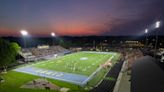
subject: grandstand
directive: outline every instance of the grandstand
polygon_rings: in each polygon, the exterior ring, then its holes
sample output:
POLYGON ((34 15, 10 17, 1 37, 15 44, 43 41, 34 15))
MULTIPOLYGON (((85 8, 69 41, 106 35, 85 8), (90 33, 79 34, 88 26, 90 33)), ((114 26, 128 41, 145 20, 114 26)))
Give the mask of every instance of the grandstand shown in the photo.
POLYGON ((34 61, 44 59, 48 59, 52 57, 57 57, 59 55, 63 55, 67 53, 70 53, 70 51, 60 46, 55 46, 41 45, 43 46, 39 46, 36 48, 27 48, 21 49, 23 50, 19 53, 24 57, 24 61, 34 61))

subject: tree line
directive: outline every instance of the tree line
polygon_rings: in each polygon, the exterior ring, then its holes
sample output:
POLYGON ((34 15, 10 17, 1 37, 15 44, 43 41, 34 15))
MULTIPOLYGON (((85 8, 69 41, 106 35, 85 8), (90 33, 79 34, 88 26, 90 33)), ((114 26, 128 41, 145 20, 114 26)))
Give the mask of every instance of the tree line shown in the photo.
POLYGON ((0 68, 5 67, 11 64, 14 64, 16 61, 16 57, 18 54, 21 48, 16 42, 10 42, 5 40, 1 38, 0 39, 0 68))

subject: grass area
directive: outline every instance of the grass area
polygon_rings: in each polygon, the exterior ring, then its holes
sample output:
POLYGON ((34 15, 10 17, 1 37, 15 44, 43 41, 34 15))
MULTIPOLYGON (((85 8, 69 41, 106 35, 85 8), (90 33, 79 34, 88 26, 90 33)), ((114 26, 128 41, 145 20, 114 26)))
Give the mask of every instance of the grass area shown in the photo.
MULTIPOLYGON (((41 77, 36 76, 23 73, 21 73, 13 71, 9 71, 8 73, 3 75, 4 79, 5 77, 5 81, 4 83, 0 83, 0 92, 56 92, 58 91, 50 90, 34 89, 30 89, 20 88, 20 86, 24 85, 26 83, 35 79, 39 78, 41 77)), ((49 81, 60 87, 64 87, 72 89, 71 90, 71 92, 77 92, 75 91, 82 92, 86 92, 82 89, 81 89, 76 85, 60 81, 51 79, 46 79, 49 81)))
MULTIPOLYGON (((32 66, 40 68, 65 72, 80 74, 86 75, 88 76, 94 72, 99 66, 101 64, 107 61, 112 55, 113 54, 100 54, 90 53, 81 52, 77 53, 66 55, 57 59, 56 59, 45 61, 40 62, 32 64, 27 64, 27 66, 32 66), (87 69, 86 70, 86 71, 83 70, 87 69)), ((21 88, 19 87, 25 84, 25 83, 41 77, 33 75, 18 72, 12 71, 8 71, 8 73, 3 75, 5 82, 4 83, 0 83, 0 92, 56 92, 58 91, 51 90, 33 89, 29 89, 21 88)), ((51 79, 47 79, 47 80, 60 87, 64 87, 72 89, 68 92, 88 92, 83 89, 85 88, 80 88, 79 86, 69 83, 62 81, 51 79)), ((93 86, 100 82, 103 77, 104 79, 104 75, 110 70, 108 69, 101 69, 95 76, 88 84, 87 86, 93 86)), ((112 61, 113 64, 117 62, 115 61, 118 60, 119 56, 119 54, 116 54, 112 61)))
POLYGON ((77 53, 69 54, 64 56, 57 59, 50 60, 34 64, 33 66, 32 64, 33 67, 42 68, 50 70, 62 71, 63 72, 73 73, 85 75, 89 76, 91 74, 99 67, 99 65, 107 61, 112 55, 113 54, 103 54, 89 53, 83 52, 79 52, 77 53))

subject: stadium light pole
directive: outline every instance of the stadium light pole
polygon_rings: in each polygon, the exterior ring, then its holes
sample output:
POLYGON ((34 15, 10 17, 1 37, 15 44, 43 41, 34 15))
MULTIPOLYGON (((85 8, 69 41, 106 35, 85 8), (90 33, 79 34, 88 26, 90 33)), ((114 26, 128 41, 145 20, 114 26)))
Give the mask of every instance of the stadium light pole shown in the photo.
POLYGON ((93 40, 93 49, 96 49, 95 42, 95 40, 93 40))
POLYGON ((52 39, 52 45, 54 45, 54 37, 56 36, 54 32, 51 33, 52 39))
POLYGON ((148 42, 148 29, 145 29, 146 40, 144 41, 146 41, 145 44, 145 48, 147 48, 148 42))
POLYGON ((23 37, 24 43, 24 48, 26 48, 26 38, 25 38, 28 34, 29 33, 25 30, 21 30, 20 32, 23 37))
POLYGON ((157 50, 158 38, 158 29, 160 26, 160 21, 158 21, 155 23, 156 33, 156 37, 155 46, 154 57, 155 57, 157 50))

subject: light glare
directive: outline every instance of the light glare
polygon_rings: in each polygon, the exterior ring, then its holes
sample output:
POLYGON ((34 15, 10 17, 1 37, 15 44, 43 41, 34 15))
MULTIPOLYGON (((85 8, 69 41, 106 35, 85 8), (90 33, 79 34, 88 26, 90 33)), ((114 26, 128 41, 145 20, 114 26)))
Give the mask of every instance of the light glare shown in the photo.
POLYGON ((145 33, 148 33, 148 29, 145 29, 145 33))
POLYGON ((52 32, 51 35, 52 36, 54 37, 55 35, 56 34, 52 32))
POLYGON ((158 28, 160 27, 160 21, 157 21, 155 27, 158 28))
POLYGON ((27 36, 28 34, 29 33, 25 30, 21 30, 21 34, 24 36, 27 36))

